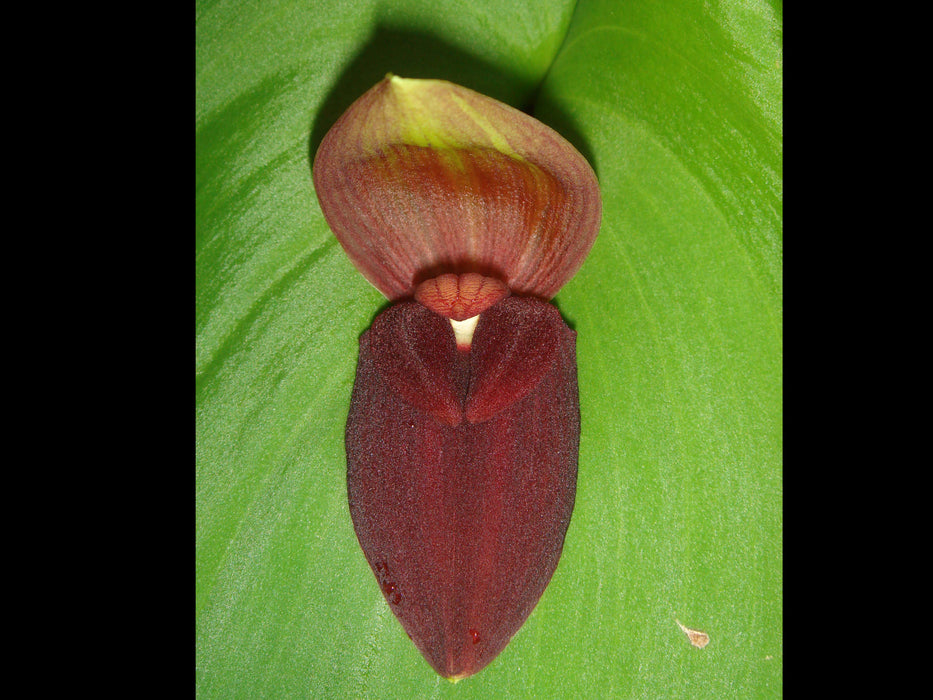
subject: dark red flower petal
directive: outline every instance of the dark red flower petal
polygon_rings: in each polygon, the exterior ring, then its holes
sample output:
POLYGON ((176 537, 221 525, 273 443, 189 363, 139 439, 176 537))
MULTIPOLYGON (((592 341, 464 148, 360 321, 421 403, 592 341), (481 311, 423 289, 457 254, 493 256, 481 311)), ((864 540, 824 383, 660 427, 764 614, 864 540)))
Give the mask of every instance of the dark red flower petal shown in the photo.
POLYGON ((394 304, 376 318, 366 336, 372 362, 379 374, 377 381, 382 381, 400 398, 446 424, 453 425, 460 423, 463 417, 463 401, 466 377, 457 371, 459 366, 454 335, 450 322, 417 303, 394 304))
POLYGON ((528 299, 511 297, 494 306, 480 317, 474 336, 471 354, 473 366, 482 368, 481 372, 473 372, 465 404, 465 418, 472 423, 478 423, 486 420, 527 395, 536 387, 541 378, 554 364, 556 352, 561 348, 560 335, 565 326, 556 308, 547 303, 530 303, 528 299))
POLYGON ((479 352, 457 352, 450 337, 438 333, 416 303, 401 303, 384 312, 361 339, 360 356, 346 433, 349 506, 358 539, 388 603, 420 651, 439 674, 454 679, 472 675, 487 665, 506 645, 534 608, 557 566, 574 503, 580 423, 575 360, 575 333, 564 324, 556 310, 541 301, 510 297, 486 312, 502 309, 487 322, 483 315, 474 337, 474 348, 487 348, 479 352), (468 387, 476 404, 484 406, 484 422, 449 424, 411 398, 429 386, 428 377, 438 380, 445 405, 453 394, 466 404, 468 387), (496 384, 502 386, 507 399, 494 398, 496 384), (385 359, 395 354, 409 359, 396 364, 385 359))

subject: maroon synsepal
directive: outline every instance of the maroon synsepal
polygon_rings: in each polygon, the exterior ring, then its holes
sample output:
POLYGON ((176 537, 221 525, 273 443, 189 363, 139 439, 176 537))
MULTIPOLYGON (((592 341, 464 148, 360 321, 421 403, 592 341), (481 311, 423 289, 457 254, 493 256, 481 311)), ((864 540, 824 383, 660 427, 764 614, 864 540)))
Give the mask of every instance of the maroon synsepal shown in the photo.
POLYGON ((535 607, 557 565, 574 504, 580 427, 574 334, 553 306, 535 299, 508 297, 480 316, 470 353, 457 352, 449 323, 419 304, 407 301, 389 308, 361 338, 359 362, 346 432, 349 507, 358 539, 389 605, 422 654, 439 674, 454 679, 476 674, 499 654, 535 607))

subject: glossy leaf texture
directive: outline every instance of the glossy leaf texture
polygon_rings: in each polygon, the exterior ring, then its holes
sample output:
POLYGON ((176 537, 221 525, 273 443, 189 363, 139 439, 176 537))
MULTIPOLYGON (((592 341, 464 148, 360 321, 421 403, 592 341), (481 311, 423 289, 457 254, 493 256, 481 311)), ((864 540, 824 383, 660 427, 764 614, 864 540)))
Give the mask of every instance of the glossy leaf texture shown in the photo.
POLYGON ((782 693, 782 5, 768 2, 605 1, 502 3, 409 1, 240 2, 215 0, 196 3, 196 680, 198 697, 509 697, 780 697, 782 693), (447 79, 523 109, 566 136, 595 167, 603 198, 601 233, 582 268, 553 301, 575 332, 582 422, 576 502, 559 564, 544 596, 501 655, 482 672, 453 686, 429 669, 394 616, 358 544, 347 505, 344 432, 361 337, 385 301, 354 269, 327 226, 314 195, 310 161, 322 137, 348 106, 388 72, 411 77, 447 79), (711 637, 703 649, 692 646, 676 620, 711 637))
POLYGON ((537 300, 509 297, 481 316, 470 353, 458 351, 449 322, 416 302, 400 302, 382 313, 361 339, 359 364, 347 426, 348 490, 350 511, 359 541, 389 605, 430 664, 445 678, 457 679, 477 673, 497 656, 531 613, 557 566, 574 503, 580 422, 575 360, 575 336, 552 305, 537 300))

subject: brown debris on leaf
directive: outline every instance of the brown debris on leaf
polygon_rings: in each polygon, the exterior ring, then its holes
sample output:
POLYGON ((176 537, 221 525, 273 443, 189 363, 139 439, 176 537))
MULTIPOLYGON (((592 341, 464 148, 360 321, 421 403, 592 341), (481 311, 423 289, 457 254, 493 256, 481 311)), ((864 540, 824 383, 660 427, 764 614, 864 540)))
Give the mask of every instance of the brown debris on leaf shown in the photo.
POLYGON ((690 642, 694 647, 703 648, 709 643, 710 639, 709 635, 707 633, 689 628, 684 625, 678 620, 675 619, 675 621, 681 629, 687 636, 690 642))

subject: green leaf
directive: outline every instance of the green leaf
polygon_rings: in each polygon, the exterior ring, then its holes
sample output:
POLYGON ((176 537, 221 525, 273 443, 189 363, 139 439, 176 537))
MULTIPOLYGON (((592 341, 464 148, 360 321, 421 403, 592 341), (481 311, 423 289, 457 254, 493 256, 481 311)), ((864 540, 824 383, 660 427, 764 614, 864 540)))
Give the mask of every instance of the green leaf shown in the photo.
POLYGON ((197 4, 196 203, 196 313, 197 482, 196 566, 197 693, 204 698, 309 697, 780 697, 782 688, 782 8, 779 2, 600 1, 504 3, 491 1, 202 2, 197 4), (390 71, 408 77, 444 77, 530 111, 572 140, 597 168, 604 200, 603 228, 588 260, 555 301, 577 331, 582 431, 577 502, 560 566, 537 608, 504 653, 479 675, 454 685, 433 674, 390 612, 357 544, 347 509, 343 433, 356 362, 357 338, 386 302, 351 266, 321 217, 311 181, 311 159, 322 136, 348 104, 390 71), (695 649, 676 621, 710 634, 708 646, 695 649))

